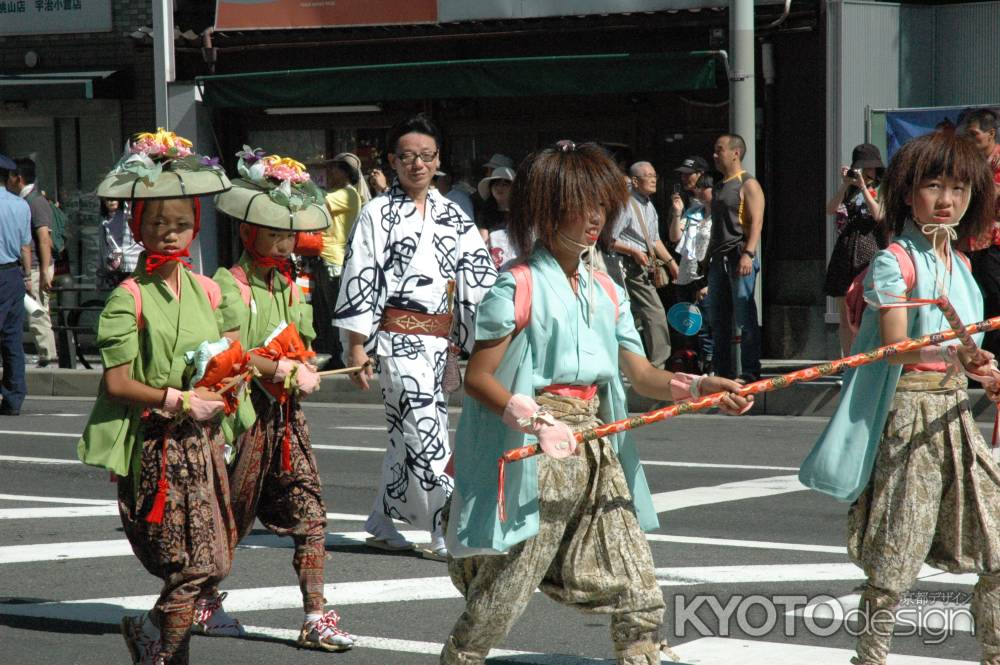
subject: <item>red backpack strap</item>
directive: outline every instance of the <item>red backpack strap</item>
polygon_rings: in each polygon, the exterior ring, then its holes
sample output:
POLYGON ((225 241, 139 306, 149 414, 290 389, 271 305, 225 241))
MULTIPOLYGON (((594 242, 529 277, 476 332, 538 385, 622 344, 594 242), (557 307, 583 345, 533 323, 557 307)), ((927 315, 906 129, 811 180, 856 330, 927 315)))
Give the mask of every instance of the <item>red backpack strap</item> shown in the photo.
POLYGON ((594 271, 594 276, 600 285, 602 286, 613 303, 615 307, 615 321, 617 322, 619 315, 619 302, 617 293, 614 282, 607 273, 599 271, 594 271))
POLYGON ((899 265, 904 282, 908 291, 912 290, 915 284, 916 278, 914 264, 912 258, 907 250, 897 243, 891 243, 888 247, 889 251, 894 255, 899 265))
POLYGON ((221 290, 217 283, 209 277, 198 273, 191 273, 196 281, 200 284, 208 299, 213 310, 217 310, 222 300, 221 290))
POLYGON ((240 265, 236 265, 229 269, 234 278, 240 291, 241 298, 246 306, 249 306, 251 301, 252 296, 248 278, 242 266, 240 265))
POLYGON ((532 278, 530 268, 527 263, 519 263, 510 267, 509 271, 515 279, 514 308, 515 327, 513 333, 515 335, 526 327, 530 321, 532 293, 532 278))
POLYGON ((137 329, 143 328, 142 309, 142 301, 141 292, 137 283, 134 277, 128 277, 118 285, 131 294, 134 298, 136 323, 137 329))

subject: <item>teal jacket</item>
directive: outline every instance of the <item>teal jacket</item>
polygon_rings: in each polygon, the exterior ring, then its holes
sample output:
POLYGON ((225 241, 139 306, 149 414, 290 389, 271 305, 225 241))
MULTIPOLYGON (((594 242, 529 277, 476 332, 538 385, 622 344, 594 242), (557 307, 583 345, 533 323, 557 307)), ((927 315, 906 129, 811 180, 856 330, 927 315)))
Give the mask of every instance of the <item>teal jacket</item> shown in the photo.
MULTIPOLYGON (((903 368, 886 362, 878 362, 845 371, 838 408, 800 469, 799 479, 805 485, 843 501, 852 502, 863 492, 871 475, 882 434, 893 400, 897 384, 903 368)), ((983 304, 980 290, 964 261, 955 256, 949 275, 928 241, 912 223, 908 223, 899 237, 894 240, 906 250, 914 263, 915 281, 910 297, 929 299, 938 298, 943 287, 963 323, 967 325, 982 320, 983 304)), ((865 296, 869 304, 864 313, 859 331, 851 350, 852 354, 874 349, 882 345, 879 329, 879 306, 900 300, 891 296, 905 294, 906 286, 897 259, 889 250, 882 250, 874 258, 865 281, 865 296)), ((933 304, 908 309, 907 336, 914 338, 951 328, 943 314, 933 304)), ((973 337, 980 344, 982 334, 973 337)))
MULTIPOLYGON (((538 246, 528 259, 533 281, 530 324, 512 338, 494 377, 513 393, 533 396, 539 389, 552 384, 599 385, 600 419, 605 423, 628 417, 624 389, 618 367, 619 348, 645 355, 632 318, 626 293, 616 286, 619 301, 617 319, 613 301, 598 283, 593 287, 594 315, 589 321, 587 270, 581 263, 579 293, 575 295, 554 257, 538 246)), ((537 466, 535 458, 507 465, 506 488, 507 522, 500 523, 497 513, 497 461, 504 451, 534 443, 536 438, 508 428, 499 417, 472 398, 466 397, 455 439, 455 486, 449 523, 449 549, 457 555, 500 553, 537 534, 539 528, 537 466)), ((514 331, 514 278, 504 271, 480 305, 476 320, 476 340, 489 340, 503 338, 514 331)), ((657 516, 631 434, 625 433, 610 437, 625 473, 642 529, 647 530, 658 528, 657 516)))

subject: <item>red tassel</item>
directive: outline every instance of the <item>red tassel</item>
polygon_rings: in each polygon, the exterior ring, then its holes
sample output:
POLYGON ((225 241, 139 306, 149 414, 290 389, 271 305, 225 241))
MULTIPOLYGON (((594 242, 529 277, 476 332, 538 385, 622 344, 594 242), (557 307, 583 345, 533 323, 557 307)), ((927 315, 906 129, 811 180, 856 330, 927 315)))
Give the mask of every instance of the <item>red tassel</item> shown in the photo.
POLYGON ((161 477, 158 484, 158 490, 152 507, 145 519, 149 523, 158 524, 162 523, 164 512, 168 488, 168 483, 166 479, 161 477))
POLYGON ((167 444, 168 436, 170 429, 165 432, 162 442, 160 475, 158 483, 158 490, 153 505, 145 519, 149 523, 160 524, 163 519, 167 494, 169 486, 166 473, 167 469, 167 444))
POLYGON ((498 516, 501 523, 506 522, 507 516, 505 505, 505 467, 506 461, 504 457, 501 457, 498 462, 498 491, 497 495, 498 509, 498 516))
POLYGON ((291 442, 291 429, 290 420, 291 404, 290 400, 286 402, 285 425, 285 430, 282 445, 282 467, 283 471, 288 472, 292 471, 290 458, 291 442))

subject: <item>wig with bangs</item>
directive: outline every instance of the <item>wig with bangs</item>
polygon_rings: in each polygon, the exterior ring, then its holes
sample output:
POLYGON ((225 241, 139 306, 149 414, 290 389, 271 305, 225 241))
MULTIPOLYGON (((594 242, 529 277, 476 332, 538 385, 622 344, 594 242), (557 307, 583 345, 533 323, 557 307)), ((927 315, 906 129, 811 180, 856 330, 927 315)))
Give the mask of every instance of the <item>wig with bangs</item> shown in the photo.
POLYGON ((531 154, 520 165, 514 180, 511 198, 511 216, 508 228, 509 237, 521 256, 528 257, 536 240, 551 252, 558 229, 567 220, 577 219, 603 207, 605 221, 600 240, 605 243, 610 242, 612 227, 624 208, 628 195, 624 176, 605 149, 595 143, 574 144, 569 141, 562 141, 555 147, 547 148, 531 154))
POLYGON ((985 159, 970 140, 945 129, 913 139, 897 151, 890 162, 883 181, 885 214, 883 223, 897 235, 901 233, 907 220, 912 217, 911 207, 906 202, 924 180, 946 176, 967 184, 969 188, 969 205, 961 219, 957 231, 960 240, 980 237, 989 230, 992 221, 994 192, 992 176, 985 159))

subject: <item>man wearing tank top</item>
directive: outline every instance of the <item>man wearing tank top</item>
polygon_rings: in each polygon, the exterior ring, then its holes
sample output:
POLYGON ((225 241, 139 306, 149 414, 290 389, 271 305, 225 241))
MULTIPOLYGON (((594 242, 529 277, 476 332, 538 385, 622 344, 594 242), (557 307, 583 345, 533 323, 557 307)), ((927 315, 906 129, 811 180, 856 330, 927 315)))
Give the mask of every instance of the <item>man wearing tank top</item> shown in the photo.
POLYGON ((735 326, 741 333, 739 377, 751 381, 760 378, 761 343, 757 309, 754 299, 755 281, 761 266, 757 252, 760 242, 765 201, 759 182, 742 168, 742 159, 746 152, 745 140, 737 134, 724 134, 716 140, 713 157, 716 165, 723 179, 716 183, 713 193, 712 212, 713 223, 708 253, 710 258, 708 280, 710 299, 710 314, 715 348, 713 361, 717 375, 735 379, 738 371, 733 360, 732 341, 735 326))

